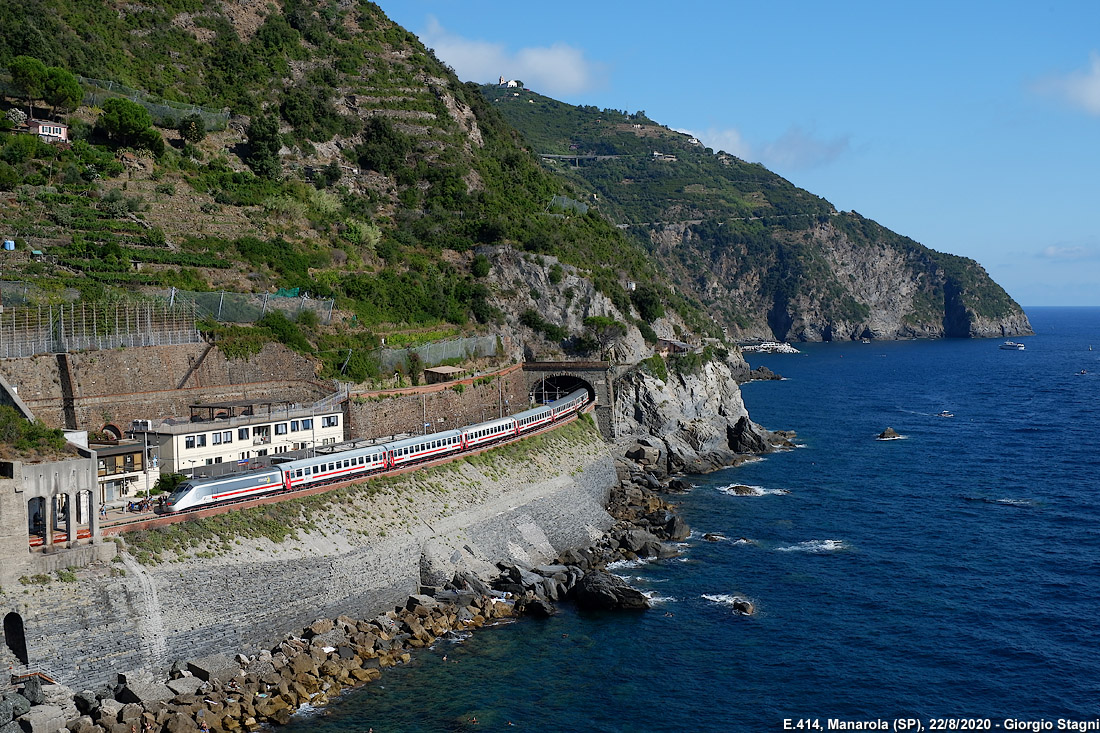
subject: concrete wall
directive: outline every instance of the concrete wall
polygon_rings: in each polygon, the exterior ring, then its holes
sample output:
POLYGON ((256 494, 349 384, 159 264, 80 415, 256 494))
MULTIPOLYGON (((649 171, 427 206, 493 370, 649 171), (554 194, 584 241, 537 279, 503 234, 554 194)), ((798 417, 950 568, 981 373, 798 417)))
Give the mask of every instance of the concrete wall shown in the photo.
POLYGON ((287 632, 295 631, 321 617, 372 617, 400 602, 417 587, 424 567, 448 575, 455 567, 486 568, 500 558, 542 563, 566 548, 586 544, 613 523, 604 509, 616 472, 604 444, 591 430, 581 432, 575 425, 534 441, 538 447, 509 460, 502 452, 401 476, 332 503, 318 517, 318 528, 277 545, 266 539, 243 539, 227 557, 176 559, 144 567, 123 554, 123 562, 105 563, 80 571, 78 581, 4 590, 2 613, 16 611, 24 618, 30 664, 50 670, 71 687, 99 686, 114 672, 142 669, 162 671, 175 660, 219 652, 246 652, 273 645, 287 632))

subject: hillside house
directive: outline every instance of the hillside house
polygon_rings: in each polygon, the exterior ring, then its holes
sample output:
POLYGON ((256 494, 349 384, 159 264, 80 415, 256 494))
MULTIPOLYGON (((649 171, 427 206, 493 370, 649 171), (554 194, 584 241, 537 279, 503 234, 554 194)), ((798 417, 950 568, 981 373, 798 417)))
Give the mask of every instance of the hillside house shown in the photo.
POLYGON ((499 76, 499 86, 506 88, 519 88, 520 86, 519 81, 515 80, 505 80, 503 76, 499 76))
POLYGON ((55 122, 38 120, 27 120, 26 127, 28 132, 37 136, 44 141, 49 143, 62 142, 69 142, 69 128, 67 124, 55 122))

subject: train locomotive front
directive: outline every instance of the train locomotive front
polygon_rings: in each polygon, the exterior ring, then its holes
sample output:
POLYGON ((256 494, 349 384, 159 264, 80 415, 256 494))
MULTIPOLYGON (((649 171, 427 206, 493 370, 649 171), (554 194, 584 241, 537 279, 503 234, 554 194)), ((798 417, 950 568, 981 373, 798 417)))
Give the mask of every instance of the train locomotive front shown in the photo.
POLYGON ((167 512, 174 513, 209 505, 270 493, 283 489, 283 474, 277 467, 240 474, 232 474, 211 478, 189 479, 178 485, 168 498, 165 507, 167 512))

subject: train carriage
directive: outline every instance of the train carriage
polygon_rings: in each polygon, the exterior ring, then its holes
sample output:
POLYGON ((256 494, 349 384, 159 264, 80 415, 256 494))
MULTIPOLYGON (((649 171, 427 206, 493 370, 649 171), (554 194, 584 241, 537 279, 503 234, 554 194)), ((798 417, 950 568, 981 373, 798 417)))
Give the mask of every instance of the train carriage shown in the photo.
POLYGON ((288 462, 281 465, 287 488, 299 488, 327 481, 348 479, 382 470, 387 467, 386 445, 377 445, 365 448, 358 448, 343 452, 317 455, 312 457, 288 462))
POLYGON ((553 419, 556 421, 569 414, 578 411, 588 400, 588 392, 584 389, 580 389, 575 391, 564 397, 551 403, 550 405, 553 411, 553 419))
POLYGON ((512 416, 516 423, 517 435, 536 430, 541 426, 552 422, 553 418, 553 410, 549 405, 545 405, 518 413, 512 416))
POLYGON ((463 450, 461 430, 451 430, 387 443, 384 447, 387 451, 388 466, 394 467, 437 458, 463 450))
POLYGON ((266 494, 283 489, 282 474, 278 468, 267 469, 203 479, 189 479, 179 484, 167 499, 166 508, 167 512, 177 512, 208 505, 266 494))
POLYGON ((467 427, 461 430, 463 449, 474 449, 497 441, 505 437, 516 434, 516 421, 514 417, 509 416, 467 427))

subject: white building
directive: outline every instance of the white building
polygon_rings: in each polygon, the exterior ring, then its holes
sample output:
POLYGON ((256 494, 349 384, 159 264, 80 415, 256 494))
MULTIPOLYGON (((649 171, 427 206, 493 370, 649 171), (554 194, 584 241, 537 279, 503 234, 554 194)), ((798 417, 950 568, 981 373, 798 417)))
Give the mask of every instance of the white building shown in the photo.
POLYGON ((232 470, 270 464, 273 456, 299 451, 309 452, 320 446, 344 441, 344 420, 342 410, 339 404, 321 410, 285 402, 234 401, 191 405, 191 417, 156 421, 134 421, 129 432, 139 441, 147 439, 159 473, 179 473, 187 475, 217 475, 232 470))

